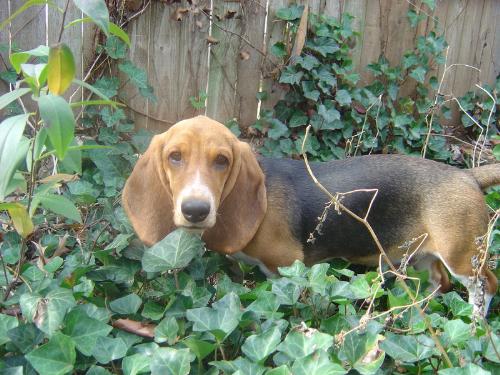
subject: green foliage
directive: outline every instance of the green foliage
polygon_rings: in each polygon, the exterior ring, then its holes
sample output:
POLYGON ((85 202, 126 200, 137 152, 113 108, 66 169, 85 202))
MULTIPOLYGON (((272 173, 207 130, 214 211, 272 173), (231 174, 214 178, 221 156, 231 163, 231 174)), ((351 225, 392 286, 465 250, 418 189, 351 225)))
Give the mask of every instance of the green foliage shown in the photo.
MULTIPOLYGON (((452 148, 443 136, 442 120, 450 113, 449 109, 441 105, 442 99, 435 104, 433 98, 436 94, 428 89, 429 85, 437 91, 436 66, 444 65, 444 53, 447 46, 444 37, 432 31, 427 35, 418 37, 414 49, 406 51, 398 65, 392 66, 384 56, 366 67, 375 79, 368 85, 358 85, 359 75, 354 72, 351 50, 358 34, 351 27, 352 17, 344 14, 341 22, 329 16, 310 14, 306 42, 301 55, 290 59, 287 46, 295 40, 303 7, 293 6, 277 11, 277 17, 287 22, 284 40, 276 42, 271 48, 271 52, 285 64, 282 68, 278 80, 286 90, 284 97, 270 110, 261 111, 261 119, 253 126, 267 136, 260 152, 270 156, 296 156, 300 154, 306 126, 310 125, 312 130, 306 150, 311 159, 322 160, 336 159, 363 153, 425 153, 426 157, 457 163, 464 162, 452 153, 452 148), (412 95, 401 95, 401 87, 412 88, 412 95)), ((493 102, 490 98, 470 93, 460 100, 478 123, 470 133, 477 138, 480 132, 480 127, 493 122, 493 118, 487 119, 493 102)), ((412 7, 407 15, 414 28, 426 15, 417 16, 412 7)), ((465 113, 461 118, 465 127, 475 124, 465 113)), ((436 6, 433 1, 427 1, 427 6, 432 9, 436 6)), ((491 93, 493 88, 486 87, 491 93)), ((495 132, 491 125, 490 132, 495 132)))

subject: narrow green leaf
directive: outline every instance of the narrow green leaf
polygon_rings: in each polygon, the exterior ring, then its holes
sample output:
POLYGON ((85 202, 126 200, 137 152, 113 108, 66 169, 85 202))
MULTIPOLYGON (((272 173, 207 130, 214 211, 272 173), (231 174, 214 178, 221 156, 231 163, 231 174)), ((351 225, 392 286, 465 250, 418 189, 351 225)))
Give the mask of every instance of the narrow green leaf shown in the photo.
POLYGON ((118 106, 110 103, 115 103, 99 89, 83 81, 74 78, 73 82, 87 89, 98 96, 102 99, 107 102, 109 102, 112 107, 116 108, 118 106))
POLYGON ((0 204, 0 210, 7 210, 12 220, 14 227, 19 235, 24 238, 28 236, 33 232, 34 226, 26 208, 23 204, 17 202, 13 203, 6 203, 0 204))
POLYGON ((11 179, 15 172, 17 165, 26 157, 27 147, 20 147, 22 137, 29 114, 23 114, 21 115, 13 116, 6 119, 0 124, 0 201, 4 200, 7 188, 11 179))
POLYGON ((69 146, 73 140, 74 136, 75 125, 76 125, 73 113, 69 105, 64 98, 49 94, 40 97, 38 103, 41 116, 45 124, 45 128, 52 146, 54 147, 56 154, 59 159, 64 159, 69 146))
POLYGON ((88 106, 97 105, 95 106, 104 105, 109 105, 113 107, 122 106, 126 106, 122 103, 110 100, 87 100, 85 101, 73 102, 69 105, 73 108, 83 106, 88 106))
POLYGON ((50 48, 48 63, 48 76, 47 78, 49 91, 55 95, 60 95, 64 93, 71 84, 73 79, 75 76, 76 68, 74 58, 70 48, 65 43, 60 43, 50 48))
POLYGON ((111 22, 109 22, 109 30, 111 34, 116 36, 119 38, 128 45, 129 49, 131 45, 129 37, 127 33, 117 25, 111 22))
POLYGON ((46 4, 52 6, 56 6, 49 0, 31 0, 27 1, 22 5, 8 18, 0 23, 0 30, 1 30, 8 24, 27 9, 33 6, 40 5, 44 5, 46 4))
POLYGON ((178 268, 184 268, 190 263, 193 258, 201 255, 203 251, 203 243, 199 237, 181 229, 179 229, 172 232, 159 242, 144 252, 142 260, 142 265, 144 270, 148 272, 160 272, 178 268))
POLYGON ((55 194, 42 194, 38 196, 40 204, 46 209, 70 219, 80 223, 82 222, 81 216, 78 210, 73 202, 64 196, 55 194))
POLYGON ((106 4, 104 0, 73 0, 74 4, 85 14, 92 19, 101 30, 108 36, 109 34, 109 13, 106 4))
POLYGON ((20 88, 9 92, 1 96, 0 97, 0 110, 4 108, 9 104, 32 90, 28 89, 30 88, 20 88))
POLYGON ((48 343, 43 345, 27 354, 26 358, 37 372, 42 375, 62 375, 72 371, 75 363, 76 357, 75 345, 72 339, 60 333, 57 333, 52 337, 48 343))

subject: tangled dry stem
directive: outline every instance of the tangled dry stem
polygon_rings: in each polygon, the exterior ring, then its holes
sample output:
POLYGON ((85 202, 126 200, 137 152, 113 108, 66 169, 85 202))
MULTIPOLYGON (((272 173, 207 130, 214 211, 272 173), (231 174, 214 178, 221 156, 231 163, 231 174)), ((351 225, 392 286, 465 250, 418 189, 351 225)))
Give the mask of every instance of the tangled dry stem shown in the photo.
MULTIPOLYGON (((330 202, 341 211, 346 213, 354 219, 364 225, 370 234, 375 243, 377 248, 380 252, 381 256, 390 268, 391 272, 399 276, 401 281, 401 286, 412 302, 408 308, 415 307, 423 319, 424 322, 443 359, 448 367, 453 367, 451 360, 446 352, 428 318, 421 306, 422 301, 416 299, 416 296, 406 283, 408 276, 400 274, 395 266, 385 251, 378 238, 374 230, 367 219, 369 215, 372 204, 376 195, 373 197, 366 214, 364 217, 360 217, 345 206, 337 199, 337 195, 334 195, 320 183, 310 167, 307 155, 305 151, 305 146, 311 126, 310 125, 306 128, 306 132, 302 144, 301 152, 308 172, 310 176, 317 186, 330 198, 330 202)), ((381 273, 382 269, 379 269, 379 273, 381 273)))

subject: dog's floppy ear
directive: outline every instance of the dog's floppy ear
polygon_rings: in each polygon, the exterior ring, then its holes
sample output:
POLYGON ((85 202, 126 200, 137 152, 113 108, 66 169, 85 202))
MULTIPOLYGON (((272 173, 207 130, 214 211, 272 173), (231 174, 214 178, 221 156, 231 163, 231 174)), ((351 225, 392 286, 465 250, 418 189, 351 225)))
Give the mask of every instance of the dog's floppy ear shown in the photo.
POLYGON ((150 145, 144 155, 139 159, 125 185, 122 196, 123 205, 128 216, 138 236, 145 245, 150 246, 164 238, 168 233, 174 229, 173 216, 173 203, 167 176, 163 169, 163 165, 161 161, 162 153, 162 135, 154 137, 150 145))
POLYGON ((255 235, 264 217, 267 207, 266 189, 264 182, 264 175, 249 145, 237 140, 233 146, 234 160, 232 170, 224 188, 221 198, 221 203, 219 207, 215 226, 206 231, 202 237, 206 243, 208 249, 228 254, 234 253, 243 249, 255 235))

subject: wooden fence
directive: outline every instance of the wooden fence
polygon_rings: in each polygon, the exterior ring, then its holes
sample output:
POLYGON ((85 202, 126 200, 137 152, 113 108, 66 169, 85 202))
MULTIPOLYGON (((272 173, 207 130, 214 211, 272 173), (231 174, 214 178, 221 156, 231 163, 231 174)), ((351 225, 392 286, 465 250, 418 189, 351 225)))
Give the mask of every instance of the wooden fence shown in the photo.
MULTIPOLYGON (((475 83, 493 84, 500 70, 500 0, 436 0, 436 8, 432 12, 419 0, 211 0, 185 1, 146 0, 137 2, 139 11, 127 27, 132 44, 129 56, 134 63, 145 70, 158 100, 156 104, 141 98, 133 88, 126 86, 123 90, 130 113, 138 126, 160 131, 179 120, 201 112, 224 122, 235 117, 243 127, 254 122, 258 111, 257 93, 261 87, 271 94, 271 101, 261 105, 269 106, 282 94, 279 87, 270 79, 269 48, 282 37, 284 23, 275 19, 276 10, 293 3, 308 4, 311 11, 341 18, 346 12, 355 16, 354 28, 362 34, 353 50, 355 66, 362 78, 360 84, 367 84, 372 78, 365 66, 384 54, 392 64, 398 63, 404 51, 415 46, 416 36, 425 34, 434 29, 444 32, 449 45, 448 64, 466 64, 479 68, 480 72, 464 67, 454 68, 445 78, 445 92, 459 95, 474 88, 475 83), (406 15, 410 6, 427 17, 416 29, 410 26, 406 15), (198 96, 200 92, 208 94, 206 109, 194 110, 189 98, 198 96), (217 40, 217 44, 208 44, 211 39, 217 40)), ((8 43, 10 37, 21 49, 29 49, 38 45, 57 41, 61 26, 61 13, 49 8, 33 7, 12 23, 11 27, 0 32, 0 43, 8 43)), ((64 31, 62 39, 71 46, 77 57, 80 77, 84 77, 95 57, 95 31, 90 25, 84 25, 64 31)), ((0 0, 0 21, 5 19, 23 4, 23 0, 0 0)), ((65 22, 83 17, 71 3, 65 22)), ((53 0, 63 8, 67 0, 53 0)), ((108 0, 108 3, 123 4, 123 0, 108 0)))

